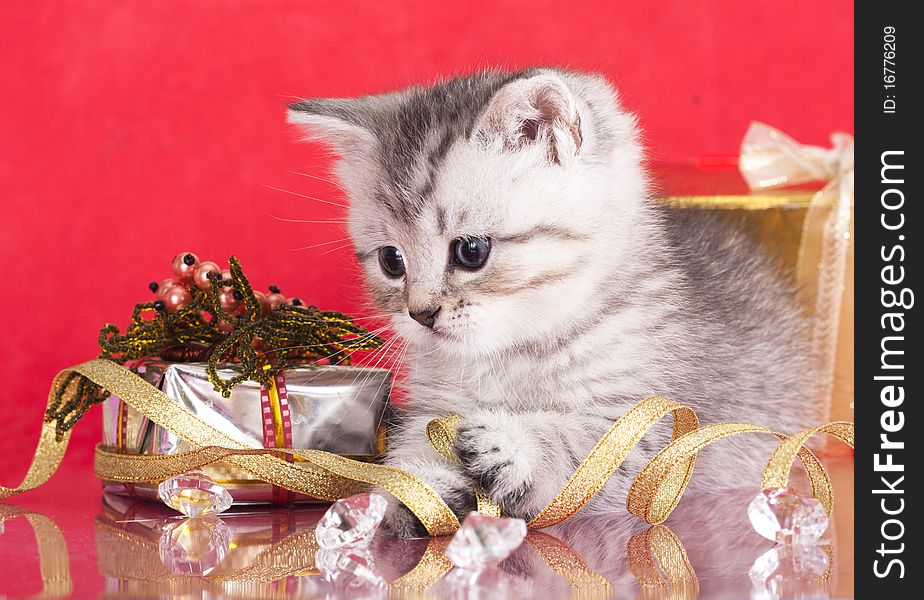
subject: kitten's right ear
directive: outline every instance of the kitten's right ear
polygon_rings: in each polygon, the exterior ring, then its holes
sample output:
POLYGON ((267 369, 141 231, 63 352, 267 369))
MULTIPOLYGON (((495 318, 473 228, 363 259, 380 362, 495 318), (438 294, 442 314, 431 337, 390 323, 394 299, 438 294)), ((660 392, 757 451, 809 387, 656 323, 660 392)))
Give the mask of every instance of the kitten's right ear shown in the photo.
POLYGON ((484 145, 504 151, 515 150, 539 144, 546 146, 550 162, 561 164, 574 158, 580 150, 583 140, 581 121, 574 95, 559 75, 548 71, 540 71, 536 74, 511 81, 497 91, 476 124, 475 135, 484 145))
POLYGON ((372 116, 359 99, 308 99, 288 105, 288 122, 299 126, 306 134, 306 138, 329 144, 342 156, 346 157, 353 153, 369 151, 376 143, 376 138, 372 130, 371 121, 372 116))

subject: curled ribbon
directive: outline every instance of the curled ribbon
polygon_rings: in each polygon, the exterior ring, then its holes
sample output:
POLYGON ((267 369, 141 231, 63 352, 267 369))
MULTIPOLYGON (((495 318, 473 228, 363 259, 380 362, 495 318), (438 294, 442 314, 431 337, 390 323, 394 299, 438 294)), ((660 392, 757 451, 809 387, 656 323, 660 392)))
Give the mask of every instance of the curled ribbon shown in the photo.
MULTIPOLYGON (((279 450, 247 447, 210 426, 137 375, 110 361, 98 359, 65 370, 54 379, 59 386, 69 372, 76 371, 118 396, 137 411, 198 448, 190 452, 172 455, 135 455, 118 453, 100 445, 96 448, 95 471, 102 479, 134 483, 152 483, 222 459, 253 474, 264 482, 323 500, 332 500, 358 493, 373 485, 390 492, 418 517, 432 536, 451 533, 459 528, 458 518, 432 488, 413 475, 388 466, 357 461, 318 450, 286 450, 296 458, 294 463, 275 456, 279 450)), ((813 488, 826 512, 832 512, 831 485, 821 463, 803 444, 812 433, 825 432, 853 447, 853 423, 836 422, 801 432, 790 438, 755 425, 727 423, 699 428, 694 410, 662 397, 649 397, 636 404, 612 426, 576 470, 563 489, 528 525, 535 529, 561 522, 579 511, 604 484, 648 429, 670 412, 674 420, 673 440, 640 472, 628 494, 627 508, 651 524, 665 520, 683 494, 692 472, 697 451, 705 445, 728 436, 748 432, 769 432, 784 440, 771 457, 764 474, 763 484, 785 487, 794 457, 798 456, 804 464, 813 488)), ((45 423, 31 466, 22 484, 15 488, 0 487, 0 497, 7 497, 42 485, 54 472, 62 459, 68 436, 56 443, 53 425, 45 423)), ((459 419, 451 416, 432 429, 431 438, 449 450, 459 419)), ((54 401, 54 387, 48 397, 54 401)))
MULTIPOLYGON (((455 464, 462 464, 455 452, 454 447, 458 425, 462 418, 457 415, 449 415, 449 416, 433 420, 429 422, 426 429, 428 438, 432 446, 445 458, 455 464)), ((477 511, 484 515, 497 517, 501 515, 501 507, 493 501, 481 485, 476 483, 474 487, 474 491, 477 504, 477 511)))

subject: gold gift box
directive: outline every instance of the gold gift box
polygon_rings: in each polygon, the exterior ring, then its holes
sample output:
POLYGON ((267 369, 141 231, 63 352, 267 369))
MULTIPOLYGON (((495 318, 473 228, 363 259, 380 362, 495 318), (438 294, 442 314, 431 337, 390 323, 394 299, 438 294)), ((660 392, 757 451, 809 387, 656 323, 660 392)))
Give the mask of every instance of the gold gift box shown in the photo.
POLYGON ((652 163, 662 202, 684 210, 703 210, 720 212, 728 217, 730 226, 745 226, 779 265, 782 276, 794 279, 807 315, 816 320, 827 318, 817 307, 819 279, 823 277, 831 279, 840 287, 840 309, 836 319, 832 385, 829 400, 821 420, 853 420, 854 387, 853 382, 853 217, 849 222, 849 242, 846 249, 846 264, 841 272, 829 273, 816 257, 805 258, 806 247, 819 248, 826 233, 823 227, 834 205, 819 205, 816 194, 826 185, 824 181, 781 188, 770 188, 751 191, 739 170, 738 157, 699 160, 681 163, 652 163))
MULTIPOLYGON (((244 445, 255 448, 273 447, 322 450, 359 460, 372 460, 385 451, 385 412, 390 391, 390 372, 386 369, 346 366, 293 366, 283 371, 286 407, 270 407, 259 383, 247 380, 235 386, 229 399, 214 390, 206 372, 207 363, 177 363, 148 359, 129 365, 131 369, 201 420, 244 445), (288 429, 286 443, 277 443, 275 436, 283 426, 283 419, 288 429)), ((194 447, 166 428, 148 419, 113 394, 103 404, 103 445, 108 449, 131 454, 169 455, 192 451, 194 447)), ((237 503, 280 503, 311 499, 276 488, 225 462, 219 461, 206 466, 203 471, 227 489, 237 503)), ((155 500, 157 484, 127 484, 104 480, 104 489, 108 492, 155 500)), ((218 370, 219 377, 226 380, 239 372, 237 365, 227 364, 218 370)))

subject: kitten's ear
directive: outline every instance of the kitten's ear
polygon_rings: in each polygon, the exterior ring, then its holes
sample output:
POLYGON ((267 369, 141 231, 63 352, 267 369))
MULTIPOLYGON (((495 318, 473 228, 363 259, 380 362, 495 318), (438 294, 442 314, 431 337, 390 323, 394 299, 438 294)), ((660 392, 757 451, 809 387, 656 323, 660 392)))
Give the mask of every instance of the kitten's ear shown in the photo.
POLYGON ((497 91, 482 115, 475 129, 475 138, 487 146, 500 150, 516 150, 534 144, 546 145, 549 161, 559 164, 570 161, 579 152, 583 140, 580 117, 573 94, 562 79, 553 73, 541 73, 531 77, 515 80, 505 85, 497 91))
POLYGON ((342 156, 347 157, 352 153, 369 151, 377 142, 371 126, 372 115, 361 99, 309 99, 288 105, 288 122, 299 126, 306 134, 307 139, 320 141, 329 144, 342 156))

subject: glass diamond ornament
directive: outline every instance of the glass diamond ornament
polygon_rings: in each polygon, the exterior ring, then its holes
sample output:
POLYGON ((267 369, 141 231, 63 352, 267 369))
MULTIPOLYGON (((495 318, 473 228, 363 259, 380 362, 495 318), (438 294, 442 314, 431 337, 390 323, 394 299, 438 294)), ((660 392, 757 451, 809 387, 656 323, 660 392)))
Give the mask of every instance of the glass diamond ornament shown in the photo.
POLYGON ((215 515, 225 511, 231 506, 233 499, 228 491, 201 471, 196 470, 167 479, 158 485, 158 496, 166 505, 189 517, 215 515))
POLYGON ((822 545, 777 545, 756 559, 749 572, 753 587, 750 600, 781 600, 785 598, 830 598, 828 571, 830 564, 830 557, 822 545))
POLYGON ((331 549, 319 549, 315 557, 315 564, 326 580, 330 582, 334 597, 356 599, 378 599, 387 597, 387 583, 380 573, 376 570, 373 557, 369 548, 364 545, 331 549))
POLYGON ((171 573, 195 575, 208 575, 224 558, 230 546, 231 530, 219 517, 196 517, 173 522, 162 531, 159 543, 159 553, 165 568, 171 573))
POLYGON ((431 588, 434 597, 439 598, 490 600, 506 600, 512 598, 528 598, 536 594, 530 594, 528 583, 505 572, 494 564, 476 570, 468 569, 454 568, 442 578, 431 588))
POLYGON ((386 512, 387 502, 383 496, 373 493, 362 493, 334 502, 318 523, 315 534, 319 546, 324 549, 334 549, 360 545, 368 545, 372 540, 386 512))
POLYGON ((486 565, 499 562, 511 554, 523 541, 526 535, 526 523, 523 519, 489 517, 476 512, 470 512, 461 527, 455 534, 445 550, 446 556, 458 567, 465 569, 478 569, 486 565))
POLYGON ((817 543, 829 526, 829 520, 819 500, 812 496, 808 496, 790 488, 771 488, 764 490, 755 497, 748 507, 748 515, 754 529, 762 536, 778 543, 808 545, 817 543))

